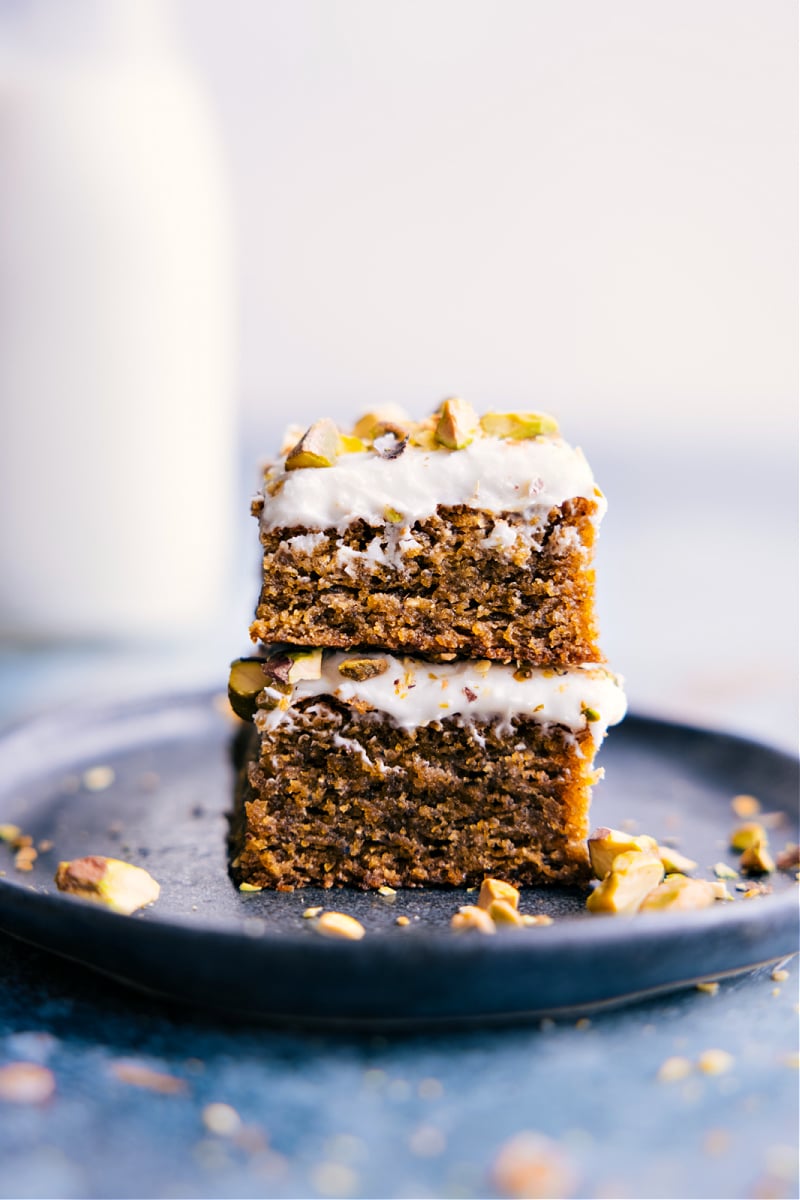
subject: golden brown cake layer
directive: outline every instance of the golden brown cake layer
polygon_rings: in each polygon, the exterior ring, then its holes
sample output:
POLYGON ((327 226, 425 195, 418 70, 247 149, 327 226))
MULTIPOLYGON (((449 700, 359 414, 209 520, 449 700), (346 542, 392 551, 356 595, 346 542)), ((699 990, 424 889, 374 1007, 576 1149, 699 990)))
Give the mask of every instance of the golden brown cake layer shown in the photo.
POLYGON ((439 508, 435 515, 415 523, 401 534, 390 522, 379 527, 357 519, 342 532, 332 529, 310 534, 305 528, 262 530, 263 583, 251 636, 255 640, 319 647, 376 647, 431 656, 444 654, 555 666, 604 661, 597 644, 592 561, 597 505, 586 497, 569 500, 533 521, 516 513, 494 513, 461 505, 439 508))
POLYGON ((514 718, 512 728, 502 735, 493 724, 476 725, 456 717, 404 730, 374 711, 359 712, 326 696, 299 702, 290 720, 254 736, 240 771, 231 833, 233 868, 237 881, 287 891, 304 885, 376 887, 380 886, 471 885, 494 873, 515 884, 582 883, 589 877, 586 847, 590 785, 595 781, 593 740, 588 728, 577 733, 527 718, 514 718))

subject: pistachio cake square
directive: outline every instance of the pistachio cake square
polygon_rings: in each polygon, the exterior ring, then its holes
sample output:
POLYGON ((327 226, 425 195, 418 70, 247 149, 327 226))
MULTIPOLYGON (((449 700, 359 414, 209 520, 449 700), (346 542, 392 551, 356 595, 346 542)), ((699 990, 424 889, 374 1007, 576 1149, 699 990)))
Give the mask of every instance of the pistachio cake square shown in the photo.
POLYGON ((560 667, 604 661, 596 640, 593 557, 596 534, 607 505, 583 453, 564 441, 552 416, 534 412, 478 414, 460 399, 450 399, 428 419, 416 423, 399 411, 369 413, 348 433, 326 418, 290 437, 280 461, 267 468, 262 491, 252 505, 259 522, 263 560, 262 585, 250 637, 256 642, 339 648, 362 646, 429 657, 459 657, 560 667))
POLYGON ((303 886, 407 887, 478 884, 489 874, 516 884, 579 884, 588 880, 587 836, 590 789, 599 776, 593 761, 608 726, 622 719, 626 704, 619 680, 603 667, 590 663, 568 668, 517 667, 484 659, 439 663, 372 649, 348 651, 280 647, 262 658, 236 661, 231 674, 231 698, 240 716, 253 718, 252 736, 240 768, 231 831, 232 865, 236 879, 252 886, 288 890, 303 886))

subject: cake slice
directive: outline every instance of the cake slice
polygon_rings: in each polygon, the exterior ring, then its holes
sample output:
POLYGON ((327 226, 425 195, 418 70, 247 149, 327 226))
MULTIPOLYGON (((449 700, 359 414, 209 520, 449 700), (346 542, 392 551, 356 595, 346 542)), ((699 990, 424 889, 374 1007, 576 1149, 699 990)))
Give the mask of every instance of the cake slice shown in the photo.
POLYGON ((598 776, 593 759, 608 725, 621 720, 626 705, 619 681, 603 667, 586 663, 571 669, 516 668, 487 660, 438 663, 371 650, 310 652, 280 649, 263 659, 237 660, 231 672, 231 699, 240 715, 254 717, 253 736, 240 771, 232 828, 232 863, 236 879, 252 886, 288 890, 305 885, 405 886, 477 884, 490 874, 520 885, 549 882, 576 884, 588 880, 587 838, 590 789, 598 776))
POLYGON ((286 448, 285 457, 267 470, 262 493, 254 502, 263 550, 263 580, 251 637, 266 643, 288 642, 298 646, 347 648, 358 645, 433 657, 463 657, 561 667, 604 660, 597 644, 592 560, 596 531, 607 506, 583 454, 560 438, 554 419, 540 413, 489 413, 481 417, 461 401, 449 400, 430 418, 417 424, 400 415, 367 414, 348 435, 328 420, 319 421, 286 448))

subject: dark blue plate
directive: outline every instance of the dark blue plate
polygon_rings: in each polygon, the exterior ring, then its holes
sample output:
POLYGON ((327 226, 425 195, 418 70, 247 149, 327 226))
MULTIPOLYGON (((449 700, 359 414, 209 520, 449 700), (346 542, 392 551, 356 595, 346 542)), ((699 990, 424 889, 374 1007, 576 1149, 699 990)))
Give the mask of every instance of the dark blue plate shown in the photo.
MULTIPOLYGON (((0 929, 149 992, 184 1002, 277 1021, 370 1027, 498 1021, 591 1009, 733 973, 786 957, 797 950, 798 921, 794 872, 771 875, 772 893, 696 912, 655 914, 627 919, 589 916, 581 894, 564 890, 524 889, 521 908, 554 916, 553 925, 498 933, 495 937, 453 934, 448 919, 469 898, 463 890, 408 890, 389 898, 347 890, 243 894, 234 887, 227 873, 226 814, 231 805, 233 725, 213 694, 195 694, 61 713, 14 728, 0 739, 0 820, 52 844, 27 875, 14 869, 11 851, 0 844, 0 929), (52 881, 57 861, 88 854, 110 855, 145 866, 163 887, 154 907, 129 918, 58 893, 52 881), (360 942, 326 940, 300 914, 316 903, 355 915, 368 932, 360 942), (100 792, 87 789, 82 774, 97 764, 113 768, 114 782, 100 792), (401 913, 411 918, 408 927, 395 925, 401 913)), ((754 793, 771 815, 773 845, 779 850, 794 833, 798 770, 795 760, 772 749, 727 735, 631 716, 609 736, 600 758, 607 777, 594 794, 593 823, 636 829, 676 843, 710 877, 714 862, 729 861, 728 834, 736 821, 729 804, 735 793, 754 793)))

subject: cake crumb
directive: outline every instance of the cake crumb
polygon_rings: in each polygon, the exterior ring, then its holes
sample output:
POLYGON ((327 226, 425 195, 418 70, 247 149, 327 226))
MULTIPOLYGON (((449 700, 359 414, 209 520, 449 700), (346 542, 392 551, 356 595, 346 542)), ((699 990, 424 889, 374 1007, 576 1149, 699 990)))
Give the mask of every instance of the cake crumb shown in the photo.
POLYGON ((761 802, 755 797, 750 795, 742 794, 733 797, 731 801, 731 807, 736 816, 742 819, 746 819, 758 815, 761 811, 761 802))
POLYGON ((215 1102, 207 1105, 203 1108, 201 1116, 206 1129, 220 1137, 231 1137, 238 1133, 242 1126, 241 1118, 236 1110, 231 1106, 225 1103, 215 1102))
POLYGON ((657 1077, 660 1082, 676 1082, 687 1078, 691 1073, 693 1068, 690 1060, 681 1056, 672 1056, 664 1061, 658 1069, 657 1077))
POLYGON ((710 1049, 703 1052, 698 1059, 698 1067, 701 1072, 711 1075, 717 1075, 726 1073, 731 1070, 735 1062, 734 1058, 729 1052, 719 1049, 710 1049))
POLYGON ((185 1081, 171 1074, 155 1070, 138 1061, 121 1059, 111 1064, 111 1071, 120 1082, 136 1087, 165 1095, 175 1095, 184 1093, 188 1090, 185 1081))
POLYGON ((32 1062, 12 1062, 0 1068, 0 1102, 24 1105, 33 1105, 45 1103, 55 1092, 55 1077, 48 1068, 32 1062))
POLYGON ((502 1194, 515 1200, 564 1200, 573 1193, 577 1181, 575 1170, 556 1142, 538 1132, 526 1131, 517 1134, 502 1145, 495 1159, 492 1169, 493 1183, 502 1194))
POLYGON ((771 972, 771 979, 775 982, 782 983, 789 979, 789 972, 783 968, 777 967, 771 972))
POLYGON ((110 766, 98 765, 88 769, 83 773, 82 780, 85 789, 92 792, 97 792, 105 790, 111 786, 115 780, 115 772, 110 766))

